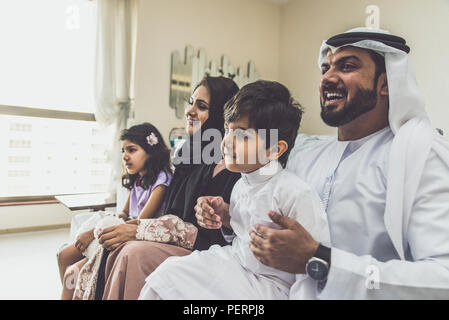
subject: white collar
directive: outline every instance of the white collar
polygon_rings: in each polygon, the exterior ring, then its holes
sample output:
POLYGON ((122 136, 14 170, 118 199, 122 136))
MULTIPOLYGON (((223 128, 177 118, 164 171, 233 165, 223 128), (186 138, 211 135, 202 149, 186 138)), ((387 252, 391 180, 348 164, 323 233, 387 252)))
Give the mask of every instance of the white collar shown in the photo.
POLYGON ((278 160, 273 160, 264 166, 252 172, 248 173, 241 173, 242 178, 245 183, 249 185, 254 185, 262 183, 267 181, 284 169, 282 167, 278 160))
POLYGON ((360 148, 363 144, 372 138, 385 132, 390 131, 390 127, 388 126, 380 130, 365 137, 361 138, 357 140, 348 141, 348 145, 349 150, 351 153, 355 151, 360 148))

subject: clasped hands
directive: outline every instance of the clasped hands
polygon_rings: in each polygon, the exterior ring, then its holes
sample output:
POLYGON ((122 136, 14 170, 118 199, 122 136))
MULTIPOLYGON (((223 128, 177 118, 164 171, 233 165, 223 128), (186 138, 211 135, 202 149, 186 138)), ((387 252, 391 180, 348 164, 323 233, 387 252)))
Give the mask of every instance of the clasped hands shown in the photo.
MULTIPOLYGON (((264 264, 277 269, 291 273, 300 274, 304 274, 307 261, 313 256, 319 244, 304 228, 301 224, 294 220, 283 216, 273 211, 269 211, 268 215, 272 221, 283 228, 280 230, 257 224, 254 230, 249 231, 251 240, 249 245, 251 250, 257 259, 264 264)), ((222 197, 205 196, 197 199, 197 203, 195 207, 195 214, 199 226, 209 229, 219 229, 223 227, 231 228, 230 223, 229 204, 225 203, 222 197)))
POLYGON ((138 219, 128 221, 124 224, 115 225, 104 229, 99 235, 99 242, 103 247, 105 249, 109 251, 113 251, 114 250, 124 243, 128 241, 136 240, 136 236, 138 224, 140 223, 138 219))

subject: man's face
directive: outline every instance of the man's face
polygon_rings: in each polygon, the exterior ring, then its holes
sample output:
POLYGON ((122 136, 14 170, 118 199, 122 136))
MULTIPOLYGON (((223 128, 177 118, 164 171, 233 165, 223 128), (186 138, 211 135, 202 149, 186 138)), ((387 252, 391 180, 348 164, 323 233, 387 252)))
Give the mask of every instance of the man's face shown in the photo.
POLYGON ((326 124, 336 127, 349 123, 363 114, 375 108, 377 103, 377 83, 375 83, 375 64, 367 50, 353 47, 344 47, 333 53, 329 50, 326 58, 321 67, 322 73, 322 78, 320 84, 321 117, 326 124))

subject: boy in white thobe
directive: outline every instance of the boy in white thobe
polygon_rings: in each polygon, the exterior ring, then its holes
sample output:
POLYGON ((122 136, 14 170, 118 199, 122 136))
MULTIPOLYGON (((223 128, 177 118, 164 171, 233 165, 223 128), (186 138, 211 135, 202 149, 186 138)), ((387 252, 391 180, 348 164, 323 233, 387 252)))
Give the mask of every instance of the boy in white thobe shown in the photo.
POLYGON ((301 223, 313 237, 323 243, 329 243, 329 234, 327 220, 318 196, 313 189, 292 173, 283 169, 298 130, 302 112, 285 87, 275 82, 260 81, 244 86, 226 106, 225 119, 229 129, 223 141, 223 150, 227 170, 242 172, 242 177, 235 185, 231 196, 230 207, 230 225, 235 235, 231 246, 222 247, 215 245, 205 251, 196 251, 186 257, 171 257, 162 264, 148 277, 138 299, 287 299, 291 285, 296 281, 305 280, 305 276, 278 270, 267 266, 255 258, 250 248, 250 232, 259 224, 278 228, 267 215, 270 210, 278 212, 301 223), (275 129, 279 136, 262 137, 259 129, 275 129))

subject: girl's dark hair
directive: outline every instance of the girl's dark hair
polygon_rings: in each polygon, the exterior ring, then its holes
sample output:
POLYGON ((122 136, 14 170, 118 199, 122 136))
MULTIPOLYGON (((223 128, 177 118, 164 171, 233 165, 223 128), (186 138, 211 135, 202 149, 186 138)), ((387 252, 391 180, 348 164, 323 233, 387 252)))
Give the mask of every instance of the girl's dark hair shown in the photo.
MULTIPOLYGON (((278 140, 283 140, 287 142, 289 148, 278 160, 284 168, 290 152, 294 145, 298 132, 303 112, 301 105, 293 99, 288 89, 280 83, 276 82, 260 80, 243 86, 237 94, 226 104, 224 116, 226 123, 234 122, 243 116, 248 116, 249 127, 256 130, 261 129, 278 129, 278 140)), ((276 141, 270 141, 270 135, 267 131, 265 144, 267 149, 278 142, 276 141)))
MULTIPOLYGON (((144 165, 146 172, 139 183, 144 189, 148 189, 156 180, 161 171, 164 171, 166 175, 166 179, 168 179, 168 174, 172 173, 170 158, 170 151, 167 147, 159 131, 151 123, 145 123, 136 125, 122 131, 120 138, 121 141, 128 140, 142 147, 149 156, 144 165), (158 139, 158 144, 151 145, 148 143, 147 138, 152 132, 158 139)), ((127 189, 131 190, 139 176, 139 173, 133 174, 128 174, 126 171, 122 177, 122 185, 127 189)))
POLYGON ((210 108, 209 115, 209 119, 207 120, 209 128, 215 128, 220 130, 223 137, 224 131, 224 107, 227 101, 235 95, 239 89, 235 82, 231 79, 223 77, 216 77, 206 76, 195 87, 194 91, 201 86, 205 86, 209 93, 210 99, 209 104, 210 108))

